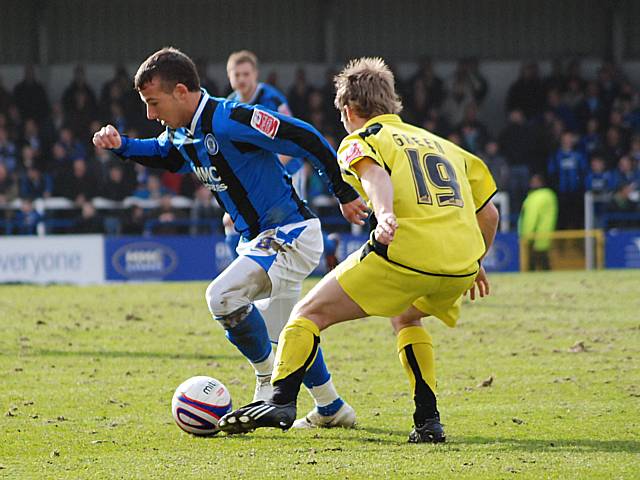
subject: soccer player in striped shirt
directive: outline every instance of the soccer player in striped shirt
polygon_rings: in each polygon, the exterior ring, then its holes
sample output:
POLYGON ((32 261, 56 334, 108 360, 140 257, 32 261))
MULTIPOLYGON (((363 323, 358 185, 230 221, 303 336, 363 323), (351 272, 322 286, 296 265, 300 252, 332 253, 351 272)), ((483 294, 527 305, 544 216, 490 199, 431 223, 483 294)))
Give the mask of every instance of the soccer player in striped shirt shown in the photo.
MULTIPOLYGON (((126 160, 131 160, 146 166, 182 173, 192 172, 213 192, 219 203, 230 215, 242 237, 238 258, 207 287, 206 298, 211 315, 225 328, 227 337, 253 365, 257 377, 255 399, 270 397, 271 386, 269 382, 274 363, 274 355, 270 338, 276 338, 287 318, 281 318, 278 324, 267 324, 253 302, 265 298, 290 297, 293 290, 298 295, 303 281, 316 267, 322 255, 322 235, 319 221, 293 189, 276 154, 305 157, 324 173, 346 219, 361 225, 367 214, 366 207, 355 190, 342 179, 334 151, 322 135, 309 124, 274 111, 212 97, 201 88, 195 66, 188 56, 174 48, 165 48, 153 54, 141 64, 135 77, 135 86, 147 107, 147 117, 163 124, 167 128, 158 138, 136 139, 122 135, 110 124, 94 134, 93 141, 97 147, 110 149, 126 160)), ((323 378, 328 381, 320 385, 312 381, 307 384, 316 402, 314 426, 353 426, 356 413, 336 393, 323 360, 319 354, 312 366, 314 379, 323 378)), ((203 261, 209 261, 210 252, 203 252, 203 261)))

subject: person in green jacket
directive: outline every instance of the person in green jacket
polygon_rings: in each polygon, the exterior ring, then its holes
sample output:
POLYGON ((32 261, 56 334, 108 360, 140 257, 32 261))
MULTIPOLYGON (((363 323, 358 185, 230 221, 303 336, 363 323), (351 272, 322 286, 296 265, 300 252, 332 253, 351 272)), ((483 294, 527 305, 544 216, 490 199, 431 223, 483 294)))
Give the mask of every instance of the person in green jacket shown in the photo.
POLYGON ((530 180, 530 190, 522 206, 518 224, 518 232, 520 236, 536 235, 528 241, 529 255, 529 270, 550 270, 549 252, 552 241, 552 236, 543 234, 555 232, 558 213, 558 202, 556 194, 551 188, 546 187, 545 178, 539 174, 534 174, 530 180))

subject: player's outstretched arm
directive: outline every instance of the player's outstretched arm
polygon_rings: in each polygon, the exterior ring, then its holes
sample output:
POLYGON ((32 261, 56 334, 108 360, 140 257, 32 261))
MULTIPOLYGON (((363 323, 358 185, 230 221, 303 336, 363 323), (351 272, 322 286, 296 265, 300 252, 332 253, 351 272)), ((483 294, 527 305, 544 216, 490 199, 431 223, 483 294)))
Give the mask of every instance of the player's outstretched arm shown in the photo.
POLYGON ((92 139, 95 146, 105 149, 109 149, 124 160, 131 160, 148 167, 164 169, 174 172, 178 172, 183 166, 185 162, 178 150, 170 143, 166 131, 157 138, 140 139, 130 138, 125 135, 121 135, 115 127, 111 125, 106 125, 94 134, 92 139))
POLYGON ((372 159, 368 157, 364 157, 353 165, 353 169, 357 172, 364 190, 371 201, 376 218, 378 222, 374 234, 376 240, 385 245, 390 244, 394 237, 398 224, 393 208, 393 186, 389 174, 372 159))

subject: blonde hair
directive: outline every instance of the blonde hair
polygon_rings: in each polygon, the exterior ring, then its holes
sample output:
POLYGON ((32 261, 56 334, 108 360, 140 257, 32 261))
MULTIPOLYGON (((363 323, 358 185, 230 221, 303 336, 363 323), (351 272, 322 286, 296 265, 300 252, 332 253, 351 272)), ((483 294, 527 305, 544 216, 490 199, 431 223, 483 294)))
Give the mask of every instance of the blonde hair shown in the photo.
POLYGON ((252 52, 248 50, 241 50, 236 52, 231 53, 228 59, 227 64, 227 71, 231 70, 239 64, 244 63, 250 63, 256 70, 258 67, 258 61, 256 55, 252 52))
POLYGON ((351 60, 348 64, 334 79, 336 90, 336 95, 334 103, 337 109, 341 111, 346 104, 353 109, 357 115, 363 118, 371 118, 377 115, 391 113, 396 114, 401 112, 402 108, 401 100, 395 90, 395 83, 393 74, 390 69, 380 57, 365 57, 351 60))

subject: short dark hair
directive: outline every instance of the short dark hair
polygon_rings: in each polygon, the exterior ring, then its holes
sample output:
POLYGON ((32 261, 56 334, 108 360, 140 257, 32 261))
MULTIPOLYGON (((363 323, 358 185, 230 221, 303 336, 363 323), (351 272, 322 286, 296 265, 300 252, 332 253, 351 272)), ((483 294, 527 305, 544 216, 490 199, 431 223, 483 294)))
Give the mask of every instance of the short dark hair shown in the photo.
POLYGON ((189 91, 200 91, 200 81, 195 64, 188 56, 176 48, 170 47, 165 47, 149 56, 140 66, 135 76, 134 83, 135 89, 139 91, 143 89, 145 85, 153 81, 154 78, 158 77, 162 84, 164 90, 168 92, 173 91, 176 84, 180 83, 185 85, 189 91))

